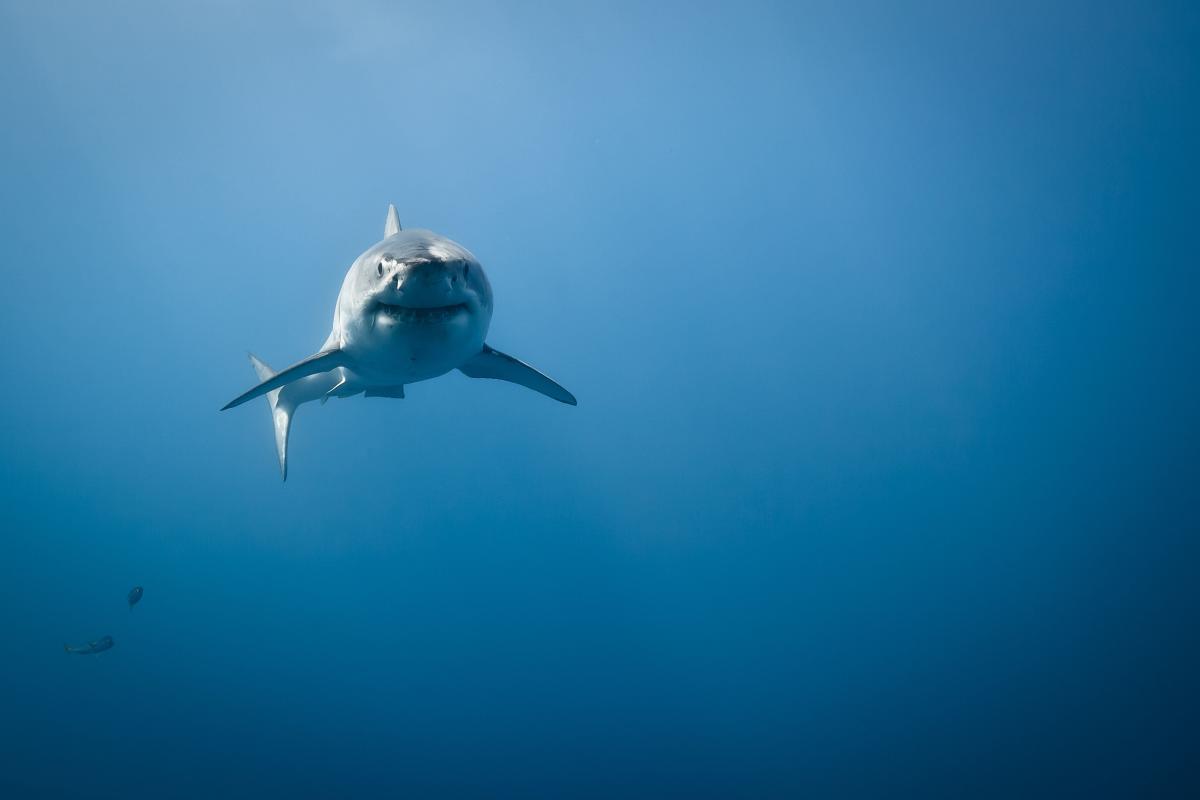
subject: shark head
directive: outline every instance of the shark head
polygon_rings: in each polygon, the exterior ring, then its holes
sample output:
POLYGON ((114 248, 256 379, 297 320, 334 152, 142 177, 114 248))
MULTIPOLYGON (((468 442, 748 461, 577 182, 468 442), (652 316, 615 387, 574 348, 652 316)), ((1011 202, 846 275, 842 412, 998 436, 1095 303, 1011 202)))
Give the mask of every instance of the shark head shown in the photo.
POLYGON ((395 334, 416 335, 468 325, 491 312, 491 292, 481 266, 469 252, 446 239, 417 248, 384 248, 360 266, 367 273, 363 282, 367 286, 365 312, 371 317, 374 328, 385 336, 395 334))
POLYGON ((394 232, 362 254, 350 269, 339 303, 340 323, 345 333, 344 345, 361 354, 365 369, 371 372, 375 356, 392 371, 403 363, 406 372, 416 376, 428 370, 446 371, 480 350, 490 322, 493 304, 491 287, 480 263, 467 249, 449 239, 426 230, 414 229, 394 232))

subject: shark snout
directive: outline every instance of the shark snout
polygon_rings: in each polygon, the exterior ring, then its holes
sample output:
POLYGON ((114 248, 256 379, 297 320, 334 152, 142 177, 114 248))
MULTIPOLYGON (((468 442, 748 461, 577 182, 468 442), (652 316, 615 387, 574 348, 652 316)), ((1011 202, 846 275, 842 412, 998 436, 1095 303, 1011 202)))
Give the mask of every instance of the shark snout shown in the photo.
POLYGON ((407 265, 407 269, 400 269, 392 278, 391 287, 399 304, 414 307, 426 307, 439 306, 464 300, 460 295, 463 288, 459 275, 448 265, 440 262, 421 262, 407 265))
POLYGON ((406 274, 398 275, 396 279, 396 290, 402 294, 406 292, 421 292, 449 294, 452 288, 452 282, 450 274, 445 271, 422 271, 411 271, 406 274))

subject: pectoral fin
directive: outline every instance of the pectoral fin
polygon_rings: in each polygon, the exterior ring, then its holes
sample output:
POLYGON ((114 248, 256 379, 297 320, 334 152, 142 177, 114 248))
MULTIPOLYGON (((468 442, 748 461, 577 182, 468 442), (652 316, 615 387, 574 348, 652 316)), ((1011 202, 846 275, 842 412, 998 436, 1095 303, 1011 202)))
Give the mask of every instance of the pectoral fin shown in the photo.
POLYGON ((221 410, 232 408, 307 376, 328 371, 340 366, 348 366, 348 359, 342 350, 335 349, 320 352, 283 370, 226 404, 221 410))
POLYGON ((493 349, 485 344, 482 351, 459 367, 460 371, 472 378, 489 378, 507 381, 527 387, 561 402, 571 405, 577 405, 576 399, 570 392, 547 376, 522 361, 493 349))

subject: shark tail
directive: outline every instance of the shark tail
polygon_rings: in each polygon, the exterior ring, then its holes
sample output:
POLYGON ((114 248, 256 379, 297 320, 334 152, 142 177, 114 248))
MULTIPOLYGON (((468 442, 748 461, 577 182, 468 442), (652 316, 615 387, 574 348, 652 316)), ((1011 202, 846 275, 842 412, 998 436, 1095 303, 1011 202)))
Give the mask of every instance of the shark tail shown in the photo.
MULTIPOLYGON (((292 416, 296 406, 281 395, 282 388, 270 391, 266 395, 271 412, 274 428, 277 452, 282 478, 286 482, 287 474, 287 458, 288 440, 292 416)), ((248 355, 260 381, 265 381, 277 374, 268 365, 252 354, 248 355)))

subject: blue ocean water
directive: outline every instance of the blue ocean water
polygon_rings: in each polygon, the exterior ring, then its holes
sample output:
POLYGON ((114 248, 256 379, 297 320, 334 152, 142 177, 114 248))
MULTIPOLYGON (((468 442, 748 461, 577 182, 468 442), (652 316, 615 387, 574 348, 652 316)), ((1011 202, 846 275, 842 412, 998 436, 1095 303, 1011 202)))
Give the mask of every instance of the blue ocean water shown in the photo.
POLYGON ((5 390, 0 395, 0 797, 872 797, 1185 796, 1198 789, 1198 459, 1197 166, 1200 17, 1190 3, 479 3, 24 3, 0 3, 0 222, 5 390), (266 403, 216 410, 255 381, 245 350, 281 367, 313 352, 328 333, 334 299, 350 260, 380 238, 388 202, 406 226, 431 228, 469 246, 487 268, 497 299, 489 342, 547 371, 580 398, 572 409, 515 386, 452 375, 408 387, 407 400, 336 400, 297 412, 287 484, 278 475, 266 403), (114 649, 86 658, 62 650, 106 634, 114 649))

